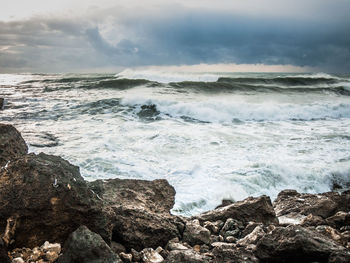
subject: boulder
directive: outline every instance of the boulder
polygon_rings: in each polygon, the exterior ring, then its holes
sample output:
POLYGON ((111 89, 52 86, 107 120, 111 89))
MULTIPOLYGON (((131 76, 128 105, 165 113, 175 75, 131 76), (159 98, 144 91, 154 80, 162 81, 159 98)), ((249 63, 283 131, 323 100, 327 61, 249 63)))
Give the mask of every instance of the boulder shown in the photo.
POLYGON ((277 215, 279 219, 282 218, 285 220, 287 218, 298 221, 300 224, 304 217, 310 214, 321 217, 324 219, 333 215, 339 211, 349 211, 350 192, 348 191, 341 194, 337 192, 330 192, 319 194, 301 194, 294 190, 284 190, 278 194, 277 198, 273 204, 277 215))
POLYGON ((18 158, 10 163, 7 168, 0 172, 0 232, 7 231, 15 242, 13 245, 17 247, 33 247, 41 245, 46 241, 63 243, 69 235, 80 225, 85 224, 94 231, 100 234, 108 243, 111 239, 113 226, 111 221, 113 212, 103 208, 102 202, 88 187, 86 183, 79 173, 79 168, 71 164, 67 161, 59 157, 40 153, 39 155, 31 154, 18 158))
POLYGON ((192 246, 196 245, 197 244, 201 245, 202 244, 209 244, 210 240, 210 231, 206 228, 201 226, 198 220, 193 220, 186 223, 186 225, 185 230, 183 234, 183 241, 186 242, 192 246))
POLYGON ((164 247, 170 239, 181 236, 184 226, 183 221, 178 217, 170 214, 170 209, 174 206, 175 190, 166 180, 155 180, 153 181, 121 179, 111 179, 106 181, 98 180, 90 183, 90 188, 104 201, 105 205, 115 212, 113 235, 112 239, 116 242, 121 243, 129 249, 133 248, 139 251, 145 248, 156 248, 159 246, 164 247))
POLYGON ((349 212, 339 211, 334 215, 326 219, 327 224, 338 229, 339 229, 344 226, 349 226, 350 224, 350 214, 349 212))
POLYGON ((114 254, 110 247, 104 241, 101 236, 91 231, 85 226, 80 226, 77 230, 72 233, 66 241, 63 248, 63 255, 58 258, 58 263, 82 263, 80 262, 89 263, 122 263, 122 262, 118 255, 114 254))
POLYGON ((259 263, 259 261, 254 254, 250 251, 245 250, 244 248, 234 247, 221 246, 217 246, 213 249, 212 253, 214 257, 213 261, 211 262, 218 263, 259 263))
POLYGON ((250 197, 242 201, 236 202, 230 205, 226 206, 210 211, 201 214, 192 218, 198 219, 201 223, 207 221, 214 222, 220 220, 224 222, 229 218, 236 219, 246 224, 250 221, 259 222, 267 225, 270 224, 279 224, 273 208, 270 198, 264 195, 256 198, 250 197))
POLYGON ((273 230, 265 235, 258 241, 255 254, 263 262, 327 262, 331 253, 336 252, 343 251, 344 248, 332 240, 326 237, 321 234, 299 226, 291 225, 287 227, 277 227, 273 230))
POLYGON ((178 262, 185 263, 208 263, 212 262, 210 257, 206 256, 194 251, 195 250, 188 249, 190 250, 176 250, 170 251, 169 255, 168 256, 164 262, 167 263, 180 263, 178 262))
POLYGON ((16 128, 11 125, 1 124, 0 125, 0 169, 7 164, 8 164, 8 162, 26 154, 27 154, 28 150, 28 148, 24 140, 21 135, 17 130, 16 128))

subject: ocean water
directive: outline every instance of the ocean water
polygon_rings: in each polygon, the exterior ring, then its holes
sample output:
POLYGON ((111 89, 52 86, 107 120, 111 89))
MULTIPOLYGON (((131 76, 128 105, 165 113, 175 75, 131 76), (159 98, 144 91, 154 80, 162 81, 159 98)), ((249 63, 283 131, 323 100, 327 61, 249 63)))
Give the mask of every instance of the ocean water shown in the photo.
POLYGON ((5 107, 0 113, 0 122, 14 124, 28 143, 30 151, 59 155, 80 167, 81 173, 87 180, 114 178, 154 179, 165 178, 175 187, 177 193, 174 213, 186 215, 196 214, 214 208, 224 199, 241 200, 249 196, 268 195, 273 199, 282 189, 291 188, 303 192, 315 193, 331 190, 334 181, 341 186, 350 182, 350 76, 340 76, 324 74, 234 73, 194 73, 126 70, 118 74, 0 74, 0 97, 5 97, 5 107))

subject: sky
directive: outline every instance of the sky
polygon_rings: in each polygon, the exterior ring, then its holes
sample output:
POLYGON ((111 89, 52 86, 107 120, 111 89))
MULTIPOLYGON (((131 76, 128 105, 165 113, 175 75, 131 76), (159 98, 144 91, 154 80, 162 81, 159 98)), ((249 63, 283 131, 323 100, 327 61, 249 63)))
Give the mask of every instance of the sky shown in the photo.
POLYGON ((187 67, 192 68, 196 65, 210 70, 230 69, 240 71, 318 71, 334 73, 350 73, 350 0, 202 0, 127 0, 50 0, 2 0, 0 12, 0 73, 33 72, 116 72, 126 68, 151 67, 187 67))

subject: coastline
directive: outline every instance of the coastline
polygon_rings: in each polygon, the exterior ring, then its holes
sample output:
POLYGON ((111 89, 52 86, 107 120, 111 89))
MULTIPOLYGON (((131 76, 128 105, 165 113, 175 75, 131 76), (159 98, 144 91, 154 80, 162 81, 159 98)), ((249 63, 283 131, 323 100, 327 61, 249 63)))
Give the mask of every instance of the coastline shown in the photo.
POLYGON ((170 211, 174 204, 176 190, 165 180, 146 181, 142 180, 121 179, 97 180, 89 183, 80 176, 79 169, 60 157, 41 153, 37 155, 32 153, 28 154, 28 149, 21 135, 13 126, 0 124, 0 219, 0 259, 5 263, 8 251, 14 262, 31 262, 35 253, 40 255, 35 262, 178 262, 294 262, 298 261, 337 262, 350 262, 350 191, 324 193, 320 194, 304 194, 291 190, 282 191, 273 203, 268 196, 250 197, 192 217, 173 216, 170 211), (22 247, 30 248, 24 256, 22 247), (47 240, 52 244, 43 245, 47 240), (62 251, 56 247, 60 244, 62 251))

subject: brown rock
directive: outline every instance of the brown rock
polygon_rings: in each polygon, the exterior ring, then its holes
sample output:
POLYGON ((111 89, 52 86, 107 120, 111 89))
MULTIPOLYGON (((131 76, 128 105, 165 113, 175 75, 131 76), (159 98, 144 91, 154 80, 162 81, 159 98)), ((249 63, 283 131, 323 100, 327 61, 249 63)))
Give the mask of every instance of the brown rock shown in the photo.
POLYGON ((1 167, 5 166, 8 162, 24 155, 28 153, 28 148, 24 140, 21 135, 17 130, 16 128, 11 125, 1 124, 0 125, 0 169, 1 171, 1 167))
POLYGON ((165 180, 143 181, 145 180, 131 180, 112 179, 104 181, 100 180, 90 183, 91 188, 105 203, 105 205, 112 209, 115 213, 113 235, 113 241, 121 243, 128 248, 133 248, 140 250, 146 247, 151 248, 164 247, 170 239, 181 236, 184 224, 180 218, 170 214, 170 210, 174 203, 175 191, 173 187, 165 180))
POLYGON ((210 240, 210 232, 208 229, 201 226, 198 220, 195 219, 186 223, 185 232, 184 230, 183 237, 183 241, 188 243, 192 246, 199 244, 209 244, 210 240))
POLYGON ((301 225, 306 227, 309 226, 316 226, 323 225, 327 222, 321 217, 316 215, 310 214, 308 216, 302 219, 301 224, 301 225))
POLYGON ((246 224, 250 221, 260 222, 264 224, 277 224, 278 222, 273 208, 271 202, 270 198, 266 196, 261 196, 256 198, 250 197, 242 201, 236 202, 230 205, 207 212, 194 217, 193 218, 199 219, 200 222, 210 221, 213 222, 220 220, 225 222, 228 218, 232 218, 241 221, 246 224))
POLYGON ((13 161, 8 165, 7 169, 0 172, 0 231, 4 232, 6 226, 4 223, 9 218, 14 218, 14 246, 19 247, 32 247, 42 245, 46 240, 58 242, 64 242, 70 233, 74 231, 80 224, 85 224, 104 237, 106 241, 110 241, 112 230, 111 218, 108 210, 104 210, 102 201, 89 189, 85 181, 80 175, 78 167, 72 165, 60 157, 48 155, 42 153, 38 155, 29 154, 13 161), (66 188, 69 183, 71 188, 66 188))
POLYGON ((234 247, 216 246, 212 251, 214 258, 212 262, 217 263, 259 263, 259 261, 253 253, 244 249, 245 248, 234 247))
POLYGON ((299 226, 291 225, 287 227, 277 227, 272 231, 261 238, 257 244, 255 255, 263 262, 326 262, 331 253, 336 252, 343 251, 344 248, 332 240, 326 237, 321 234, 299 226))
POLYGON ((338 229, 339 229, 344 226, 349 226, 350 224, 350 214, 349 212, 339 211, 334 215, 326 219, 327 224, 338 229))
POLYGON ((0 262, 9 263, 10 261, 9 256, 8 258, 7 248, 4 243, 1 237, 0 239, 0 262))
POLYGON ((180 263, 178 262, 185 263, 208 263, 212 262, 210 257, 206 256, 194 251, 195 250, 174 250, 172 251, 171 251, 165 261, 167 263, 180 263))

